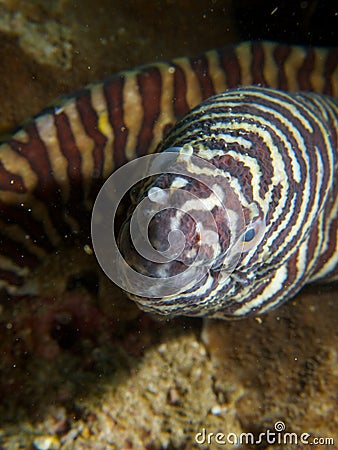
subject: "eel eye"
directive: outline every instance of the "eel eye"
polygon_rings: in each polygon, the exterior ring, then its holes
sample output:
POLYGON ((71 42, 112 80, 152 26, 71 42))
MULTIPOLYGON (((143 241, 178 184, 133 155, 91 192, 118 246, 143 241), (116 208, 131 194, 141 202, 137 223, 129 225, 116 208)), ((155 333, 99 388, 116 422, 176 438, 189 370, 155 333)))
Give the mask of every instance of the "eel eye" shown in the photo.
POLYGON ((251 229, 247 230, 243 237, 243 241, 245 242, 249 242, 253 240, 251 239, 254 239, 256 233, 254 228, 249 228, 251 229))
POLYGON ((265 218, 258 217, 252 222, 248 225, 245 231, 244 230, 240 242, 242 252, 246 252, 256 248, 261 241, 264 236, 266 229, 265 218))

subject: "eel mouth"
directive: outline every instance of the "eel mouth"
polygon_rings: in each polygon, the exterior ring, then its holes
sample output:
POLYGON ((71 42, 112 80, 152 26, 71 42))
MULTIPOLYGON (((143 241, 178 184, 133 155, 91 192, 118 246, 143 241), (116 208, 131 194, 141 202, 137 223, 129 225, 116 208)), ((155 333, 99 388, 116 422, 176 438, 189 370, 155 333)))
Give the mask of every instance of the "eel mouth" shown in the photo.
POLYGON ((238 253, 234 246, 243 230, 244 219, 243 210, 237 197, 230 185, 229 180, 225 173, 206 161, 188 153, 193 150, 189 147, 176 150, 174 161, 170 167, 160 167, 162 172, 149 183, 139 186, 139 194, 132 200, 133 204, 118 236, 117 243, 125 263, 124 267, 117 268, 123 281, 124 289, 133 300, 145 298, 181 298, 183 293, 201 289, 201 279, 208 278, 214 284, 235 266, 238 260, 238 253))
MULTIPOLYGON (((194 199, 193 208, 187 209, 192 205, 191 199, 187 200, 186 193, 179 189, 172 193, 173 197, 183 197, 185 201, 176 202, 177 207, 170 207, 163 202, 163 198, 166 194, 161 188, 153 187, 132 212, 122 226, 118 238, 118 246, 124 260, 129 268, 126 272, 120 274, 131 288, 128 295, 134 300, 141 302, 147 298, 180 298, 181 294, 201 287, 201 280, 207 276, 211 276, 210 271, 219 272, 224 264, 231 265, 229 255, 232 240, 229 218, 220 212, 220 207, 215 206, 210 210, 208 203, 194 199), (131 270, 138 274, 138 279, 134 285, 135 280, 131 274, 131 270), (161 205, 154 204, 156 195, 156 200, 162 199, 161 205)), ((213 279, 219 278, 216 274, 213 279)))

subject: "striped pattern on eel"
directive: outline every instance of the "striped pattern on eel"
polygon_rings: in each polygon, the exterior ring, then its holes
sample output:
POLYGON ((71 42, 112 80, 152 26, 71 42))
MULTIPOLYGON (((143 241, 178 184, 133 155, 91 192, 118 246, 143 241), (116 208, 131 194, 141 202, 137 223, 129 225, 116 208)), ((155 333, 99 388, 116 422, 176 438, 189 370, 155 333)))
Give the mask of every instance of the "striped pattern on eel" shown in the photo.
MULTIPOLYGON (((148 292, 157 292, 162 279, 182 275, 201 252, 202 258, 195 267, 196 279, 181 293, 160 298, 143 298, 136 295, 131 296, 143 309, 163 314, 201 316, 219 318, 234 318, 265 312, 293 296, 305 283, 324 279, 326 281, 338 279, 338 246, 337 233, 338 211, 338 123, 338 102, 330 97, 304 92, 291 95, 271 88, 251 87, 235 89, 214 96, 202 103, 179 121, 160 145, 159 151, 174 149, 181 154, 197 156, 208 161, 225 175, 226 182, 215 171, 199 166, 197 162, 186 163, 189 176, 165 173, 156 177, 143 193, 140 185, 140 200, 148 193, 152 204, 170 204, 166 198, 170 189, 175 202, 173 208, 163 207, 150 223, 149 235, 152 246, 161 251, 168 250, 167 236, 180 230, 187 237, 183 250, 175 260, 162 264, 143 260, 134 250, 128 234, 129 220, 122 228, 122 249, 128 262, 138 271, 147 276, 156 276, 159 280, 148 292), (200 264, 206 265, 211 258, 213 264, 205 275, 198 280, 200 264), (217 242, 211 238, 213 227, 210 212, 218 226, 217 242), (237 235, 233 236, 242 211, 245 219, 237 235), (239 203, 230 198, 227 181, 239 203), (198 200, 186 195, 187 191, 198 195, 198 200), (204 243, 201 237, 203 233, 208 233, 204 243), (214 198, 216 193, 225 207, 214 198), (204 186, 198 177, 202 172, 204 186)), ((147 214, 153 214, 148 205, 147 214)))
MULTIPOLYGON (((34 272, 48 256, 59 252, 65 247, 89 241, 90 212, 97 193, 104 180, 116 169, 128 161, 144 154, 154 152, 164 136, 181 117, 202 101, 219 92, 242 85, 257 84, 276 88, 290 92, 305 90, 336 97, 338 90, 337 67, 338 51, 333 49, 293 47, 265 42, 228 46, 221 50, 212 50, 197 58, 180 58, 164 63, 158 63, 141 67, 131 71, 122 72, 107 80, 89 86, 43 111, 0 146, 0 288, 11 295, 26 293, 39 294, 39 287, 34 278, 34 272)), ((325 108, 326 100, 319 103, 325 108)))

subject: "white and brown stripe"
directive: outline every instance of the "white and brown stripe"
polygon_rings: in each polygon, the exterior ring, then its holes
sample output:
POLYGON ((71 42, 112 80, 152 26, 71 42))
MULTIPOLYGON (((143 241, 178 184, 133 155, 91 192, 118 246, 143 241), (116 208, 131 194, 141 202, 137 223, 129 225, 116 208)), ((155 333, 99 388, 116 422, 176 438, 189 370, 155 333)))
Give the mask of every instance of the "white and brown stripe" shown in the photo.
MULTIPOLYGON (((196 155, 206 159, 224 171, 245 213, 247 225, 259 217, 264 217, 264 230, 259 244, 249 251, 244 253, 229 277, 218 270, 224 249, 215 258, 215 267, 190 290, 182 294, 161 299, 131 297, 144 309, 162 314, 174 314, 199 315, 221 318, 233 318, 264 312, 293 296, 305 283, 321 279, 327 280, 338 279, 337 204, 337 133, 338 103, 332 98, 309 93, 288 94, 274 89, 252 87, 232 90, 214 96, 202 103, 177 124, 161 144, 160 151, 165 149, 190 147, 196 155)), ((166 241, 166 235, 177 228, 185 232, 187 216, 173 210, 159 220, 150 237, 157 242, 166 241)), ((176 275, 183 267, 171 264, 156 274, 157 266, 148 265, 146 274, 158 277, 176 275)), ((164 189, 172 186, 172 179, 160 179, 151 185, 164 189)), ((217 222, 214 202, 210 201, 209 209, 217 222)), ((181 190, 196 189, 192 181, 181 190)), ((197 239, 190 238, 189 246, 197 245, 197 239)), ((178 210, 186 209, 187 204, 177 204, 178 210)), ((219 240, 224 241, 221 227, 219 240)), ((194 180, 194 173, 192 168, 190 177, 194 180)), ((133 259, 133 265, 137 268, 137 260, 133 259)))
MULTIPOLYGON (((157 63, 119 74, 107 80, 90 86, 45 110, 0 146, 0 244, 0 288, 13 295, 25 291, 27 277, 47 255, 58 251, 61 245, 74 239, 84 241, 88 240, 90 211, 97 192, 104 181, 113 171, 131 159, 154 151, 164 136, 180 118, 201 101, 227 89, 241 85, 260 84, 290 92, 307 90, 336 97, 338 92, 338 52, 334 49, 308 49, 264 42, 260 43, 244 43, 208 52, 197 58, 180 58, 164 63, 157 63)), ((317 231, 321 243, 307 251, 308 267, 321 278, 333 271, 330 257, 332 240, 335 236, 336 217, 332 208, 318 221, 325 230, 332 224, 330 233, 317 231), (320 252, 322 257, 310 257, 320 252)), ((285 228, 292 206, 288 187, 278 184, 274 178, 272 191, 267 192, 261 208, 274 198, 282 198, 285 228)), ((301 173, 311 163, 302 155, 288 150, 284 156, 286 168, 290 165, 301 173)), ((294 127, 308 123, 321 133, 324 125, 313 123, 311 109, 304 107, 294 127)), ((325 186, 327 169, 335 156, 317 154, 317 159, 324 169, 322 193, 326 192, 325 186)), ((327 106, 327 99, 318 97, 317 104, 329 122, 334 120, 327 106)), ((252 192, 247 188, 246 195, 255 199, 263 194, 255 188, 252 192)), ((260 163, 252 159, 249 167, 253 174, 260 163)), ((272 222, 278 212, 268 212, 268 218, 272 222)), ((311 197, 313 186, 311 182, 306 193, 311 197)), ((282 133, 276 133, 276 139, 283 141, 282 133)), ((301 229, 301 221, 291 230, 301 229)), ((310 209, 316 207, 308 200, 310 209)), ((319 202, 326 202, 323 196, 319 202)), ((282 158, 276 154, 275 159, 282 158)))

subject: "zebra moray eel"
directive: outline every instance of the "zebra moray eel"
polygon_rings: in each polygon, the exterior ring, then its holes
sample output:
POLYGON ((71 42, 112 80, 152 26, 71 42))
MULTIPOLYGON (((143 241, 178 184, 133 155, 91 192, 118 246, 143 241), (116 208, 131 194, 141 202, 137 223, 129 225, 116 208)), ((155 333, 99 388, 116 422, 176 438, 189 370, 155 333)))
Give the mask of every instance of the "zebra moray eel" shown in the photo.
MULTIPOLYGON (((302 103, 293 120, 288 113, 282 126, 287 130, 289 122, 293 132, 287 131, 293 144, 316 134, 315 158, 308 152, 302 155, 300 161, 290 151, 283 157, 276 153, 277 164, 285 157, 284 165, 300 171, 295 176, 295 183, 301 182, 305 170, 315 182, 307 182, 304 197, 310 197, 307 203, 302 203, 302 220, 283 219, 281 226, 288 224, 279 239, 274 236, 271 227, 269 238, 283 245, 302 234, 308 244, 303 246, 301 251, 293 253, 289 265, 283 269, 283 282, 287 287, 287 295, 281 295, 281 301, 292 295, 306 282, 317 278, 335 278, 335 269, 324 264, 336 253, 337 238, 336 233, 337 208, 333 169, 336 164, 336 112, 333 101, 322 94, 337 97, 337 51, 333 49, 307 48, 264 42, 254 42, 228 46, 221 50, 212 50, 196 58, 180 58, 164 63, 158 63, 123 72, 107 80, 89 86, 43 111, 0 146, 0 289, 13 296, 24 293, 39 294, 39 286, 33 276, 43 261, 70 245, 88 244, 90 215, 94 200, 103 182, 115 170, 130 160, 155 151, 163 138, 176 122, 202 101, 213 95, 238 86, 261 85, 289 92, 314 91, 321 95, 302 99, 281 93, 272 95, 271 102, 280 94, 282 105, 302 103), (304 275, 297 275, 299 266, 309 268, 304 275), (306 135, 301 137, 295 127, 305 130, 306 135)), ((294 183, 288 186, 270 185, 269 195, 262 184, 275 183, 272 165, 267 158, 268 175, 262 176, 261 192, 247 182, 245 196, 270 198, 275 205, 271 213, 264 204, 267 224, 272 223, 277 210, 286 217, 293 212, 291 199, 285 195, 297 187, 294 183)), ((200 114, 203 122, 203 108, 216 104, 221 97, 216 97, 183 120, 183 134, 180 139, 175 130, 164 142, 169 145, 186 142, 186 132, 190 130, 187 122, 200 114)), ((209 307, 202 299, 202 308, 181 309, 170 304, 170 314, 214 315, 215 305, 209 307)), ((264 286, 255 285, 256 304, 251 297, 247 309, 239 310, 241 315, 267 308, 259 296, 268 286, 266 281, 264 286)), ((247 168, 242 160, 239 165, 247 180, 253 180, 253 162, 247 168)), ((142 307, 166 313, 160 300, 156 305, 142 307)), ((238 308, 232 305, 222 316, 238 314, 238 308)), ((261 246, 258 252, 266 257, 267 253, 261 246)), ((279 303, 279 298, 274 298, 272 305, 279 303)), ((240 301, 244 305, 247 300, 243 297, 240 301)), ((190 292, 191 304, 195 296, 190 292)), ((265 90, 261 96, 269 97, 265 90)), ((251 277, 255 277, 254 264, 251 277)))
POLYGON ((167 236, 171 236, 171 242, 175 245, 174 233, 181 229, 186 238, 179 256, 169 262, 159 263, 146 260, 136 253, 129 237, 130 220, 123 225, 121 245, 125 258, 138 272, 159 278, 159 282, 147 291, 156 294, 151 297, 131 296, 143 309, 164 314, 194 315, 221 318, 233 318, 262 313, 294 295, 306 282, 323 279, 332 280, 338 277, 337 225, 338 217, 337 181, 338 103, 333 98, 306 92, 291 94, 269 88, 251 87, 229 90, 214 96, 199 105, 178 122, 159 147, 159 152, 173 148, 181 155, 193 155, 209 162, 224 174, 240 206, 230 197, 227 184, 217 172, 200 166, 196 160, 189 164, 189 158, 182 159, 179 165, 188 165, 183 174, 167 173, 159 175, 145 190, 140 186, 140 196, 136 200, 136 204, 147 194, 151 204, 163 205, 159 210, 148 205, 145 213, 155 218, 150 222, 149 235, 153 247, 160 251, 168 251, 167 236), (155 298, 162 279, 182 279, 183 291, 160 298, 155 298), (189 266, 194 272, 190 285, 184 275, 189 266), (212 240, 213 222, 217 224, 217 238, 212 240), (210 262, 210 268, 201 276, 198 271, 210 262), (238 223, 241 210, 244 216, 244 224, 238 223), (173 206, 167 198, 170 194, 175 199, 173 206), (225 206, 218 202, 215 193, 225 206), (203 243, 201 236, 207 233, 203 243))

